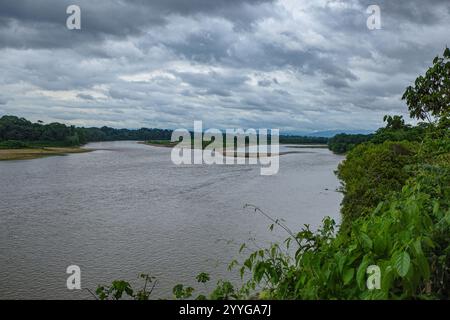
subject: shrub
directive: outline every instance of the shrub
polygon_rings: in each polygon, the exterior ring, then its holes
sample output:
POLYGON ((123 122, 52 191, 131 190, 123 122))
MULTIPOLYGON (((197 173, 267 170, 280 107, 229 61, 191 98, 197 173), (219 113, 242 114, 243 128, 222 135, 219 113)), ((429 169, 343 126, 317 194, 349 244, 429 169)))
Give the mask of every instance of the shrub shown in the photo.
POLYGON ((295 239, 289 238, 286 242, 287 248, 292 242, 297 245, 295 254, 290 255, 278 245, 254 252, 243 262, 241 271, 250 271, 251 278, 245 285, 248 293, 258 288, 264 298, 279 299, 443 299, 449 298, 450 288, 450 210, 450 173, 449 168, 425 167, 398 192, 379 204, 370 214, 355 219, 349 232, 340 232, 336 234, 336 226, 333 220, 326 218, 321 228, 314 233, 307 226, 296 235, 295 239), (372 265, 379 267, 381 277, 380 290, 369 290, 366 284, 368 267, 372 265))
POLYGON ((0 144, 0 149, 15 149, 26 148, 30 146, 26 143, 26 142, 14 140, 10 140, 6 141, 1 141, 0 144))
POLYGON ((415 156, 418 144, 407 142, 385 142, 382 144, 377 144, 368 143, 359 145, 348 154, 346 159, 338 167, 337 174, 342 183, 342 190, 344 194, 341 211, 342 215, 343 225, 344 229, 357 217, 366 215, 372 210, 391 192, 401 190, 406 181, 411 175, 408 165, 414 164, 417 160, 415 156))

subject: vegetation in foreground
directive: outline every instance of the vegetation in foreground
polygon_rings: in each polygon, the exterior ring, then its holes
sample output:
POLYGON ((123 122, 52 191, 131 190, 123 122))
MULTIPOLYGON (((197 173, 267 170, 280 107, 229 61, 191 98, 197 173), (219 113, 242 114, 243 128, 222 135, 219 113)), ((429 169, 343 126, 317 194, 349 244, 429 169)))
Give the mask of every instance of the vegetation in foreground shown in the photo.
MULTIPOLYGON (((285 230, 289 236, 283 244, 274 244, 267 248, 250 251, 244 243, 239 252, 248 252, 247 258, 242 261, 232 261, 230 267, 239 269, 241 276, 248 275, 247 281, 239 288, 235 288, 232 283, 220 280, 209 296, 199 295, 196 299, 247 299, 255 297, 262 299, 448 299, 450 295, 450 80, 450 50, 446 49, 443 57, 436 57, 431 68, 416 80, 414 87, 408 87, 404 95, 411 117, 429 122, 415 127, 405 126, 401 117, 385 117, 387 127, 381 129, 368 141, 353 147, 349 152, 346 160, 339 166, 337 173, 342 182, 344 197, 342 209, 342 224, 339 229, 333 219, 325 218, 321 227, 314 231, 307 226, 295 234, 282 221, 274 218, 255 207, 254 209, 272 221, 271 229, 276 226, 285 230), (376 289, 368 289, 368 274, 377 268, 380 272, 380 281, 372 283, 376 289)), ((128 282, 121 280, 115 281, 109 286, 98 286, 95 296, 100 299, 120 299, 126 296, 135 299, 149 299, 153 289, 147 289, 149 283, 154 283, 154 278, 144 274, 145 284, 142 289, 135 291, 128 282)), ((194 288, 180 284, 174 287, 173 294, 176 299, 194 298, 194 288)), ((209 274, 202 273, 197 276, 198 283, 210 281, 209 274)))

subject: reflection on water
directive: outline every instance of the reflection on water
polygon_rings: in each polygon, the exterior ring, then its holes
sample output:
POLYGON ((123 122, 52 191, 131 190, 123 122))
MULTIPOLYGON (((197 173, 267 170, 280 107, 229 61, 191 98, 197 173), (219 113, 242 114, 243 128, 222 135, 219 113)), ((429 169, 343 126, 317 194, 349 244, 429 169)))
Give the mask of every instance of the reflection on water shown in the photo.
POLYGON ((317 226, 326 214, 338 220, 341 195, 334 190, 340 185, 333 173, 342 157, 334 155, 325 149, 303 149, 305 153, 288 154, 280 157, 280 170, 275 176, 261 176, 259 166, 241 165, 191 165, 175 166, 170 160, 170 149, 143 145, 135 142, 90 143, 95 152, 23 161, 0 162, 0 200, 0 298, 91 299, 87 291, 70 291, 66 289, 66 267, 73 264, 81 267, 82 287, 93 289, 99 284, 105 284, 117 278, 134 281, 141 272, 150 273, 159 279, 155 297, 169 297, 173 286, 178 283, 195 284, 195 275, 201 272, 210 272, 214 284, 220 276, 239 281, 238 272, 228 272, 227 265, 237 254, 239 245, 253 236, 260 245, 286 238, 280 230, 268 231, 268 221, 243 208, 244 203, 255 204, 275 216, 281 218, 294 230, 306 223, 317 226))

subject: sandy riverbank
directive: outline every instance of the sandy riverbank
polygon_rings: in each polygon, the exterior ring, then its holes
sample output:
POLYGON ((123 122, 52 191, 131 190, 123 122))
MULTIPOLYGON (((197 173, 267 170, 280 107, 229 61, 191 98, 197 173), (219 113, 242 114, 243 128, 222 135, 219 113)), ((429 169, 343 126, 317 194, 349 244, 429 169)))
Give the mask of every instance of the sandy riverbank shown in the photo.
POLYGON ((40 148, 34 148, 12 149, 0 149, 0 161, 7 160, 23 160, 39 158, 49 156, 60 156, 65 155, 71 153, 80 153, 93 151, 93 150, 76 147, 44 147, 40 148))

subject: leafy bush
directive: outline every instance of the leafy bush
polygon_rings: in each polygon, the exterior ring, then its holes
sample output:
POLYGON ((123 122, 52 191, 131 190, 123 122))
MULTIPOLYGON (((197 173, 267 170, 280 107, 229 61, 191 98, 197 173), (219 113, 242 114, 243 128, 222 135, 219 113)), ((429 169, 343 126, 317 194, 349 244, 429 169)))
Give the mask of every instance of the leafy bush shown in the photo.
POLYGON ((444 117, 448 119, 450 116, 450 97, 449 93, 450 85, 450 49, 446 48, 443 53, 443 57, 436 56, 433 61, 433 66, 427 70, 424 76, 419 76, 415 81, 414 86, 409 86, 401 99, 406 100, 411 117, 423 120, 426 119, 431 122, 433 117, 438 118, 444 117))
POLYGON ((374 135, 352 134, 346 134, 338 134, 328 140, 328 146, 330 150, 337 154, 342 154, 346 153, 351 150, 356 146, 364 142, 370 141, 374 135))
POLYGON ((29 145, 25 142, 14 140, 9 140, 7 141, 1 141, 0 144, 0 149, 14 149, 27 148, 29 145))
POLYGON ((401 190, 406 181, 410 177, 411 172, 407 167, 418 161, 415 155, 418 145, 414 143, 406 142, 389 142, 381 144, 376 144, 368 143, 359 145, 349 153, 344 161, 338 167, 337 174, 343 185, 342 190, 344 194, 341 211, 342 215, 343 225, 344 229, 357 217, 368 214, 372 210, 391 192, 401 190))
POLYGON ((154 277, 147 274, 140 274, 138 277, 144 280, 144 284, 141 290, 134 290, 129 282, 122 280, 114 280, 110 286, 98 286, 95 292, 94 297, 99 300, 119 300, 126 296, 130 299, 139 300, 148 300, 153 291, 155 286, 157 282, 154 277))
POLYGON ((450 169, 429 166, 420 169, 418 176, 407 183, 401 190, 379 204, 370 215, 360 217, 354 220, 349 232, 336 232, 336 226, 333 220, 326 218, 317 232, 312 232, 308 226, 286 241, 287 249, 293 242, 296 246, 295 255, 286 254, 286 250, 275 244, 269 248, 253 252, 242 264, 241 272, 250 271, 251 278, 246 284, 247 294, 257 289, 261 292, 259 297, 275 299, 413 299, 448 298, 450 291, 450 200, 450 169), (366 284, 368 267, 372 265, 379 267, 381 274, 381 290, 369 290, 366 284))

